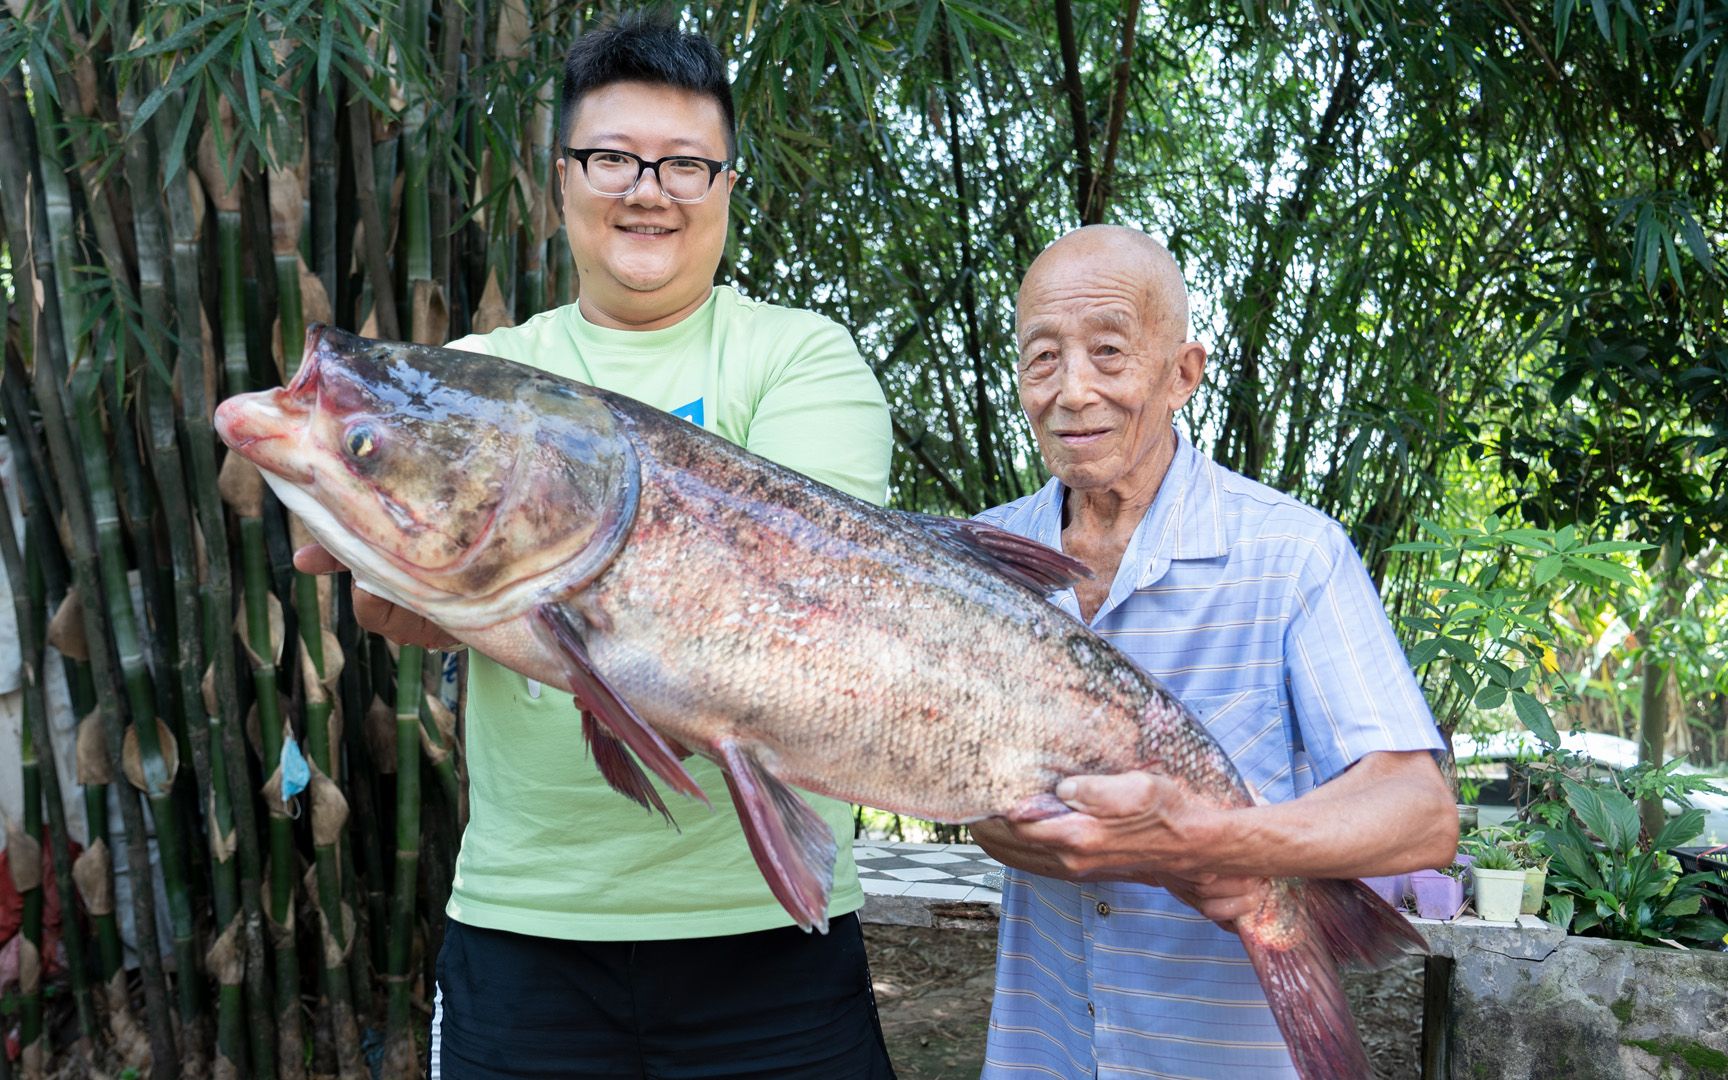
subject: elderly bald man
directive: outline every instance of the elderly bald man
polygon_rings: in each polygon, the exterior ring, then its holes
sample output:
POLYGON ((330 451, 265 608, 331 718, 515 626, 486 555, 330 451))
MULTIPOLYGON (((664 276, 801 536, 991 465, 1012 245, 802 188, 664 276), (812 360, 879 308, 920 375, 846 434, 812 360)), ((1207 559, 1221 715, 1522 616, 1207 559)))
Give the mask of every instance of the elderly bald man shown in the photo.
POLYGON ((1097 225, 1061 237, 1034 261, 1021 286, 1016 310, 1019 394, 1052 480, 1033 496, 984 513, 983 519, 1079 557, 1096 576, 1051 598, 1124 651, 1193 708, 1267 804, 1228 811, 1184 801, 1172 781, 1146 773, 1068 779, 1056 792, 1076 813, 1020 825, 994 820, 973 826, 976 841, 1009 867, 984 1078, 1294 1077, 1292 1062, 1231 921, 1256 909, 1271 876, 1355 878, 1449 864, 1458 838, 1454 800, 1432 757, 1442 742, 1360 559, 1338 524, 1317 511, 1209 461, 1172 424, 1201 381, 1207 350, 1189 338, 1187 292, 1170 253, 1143 232, 1097 225))

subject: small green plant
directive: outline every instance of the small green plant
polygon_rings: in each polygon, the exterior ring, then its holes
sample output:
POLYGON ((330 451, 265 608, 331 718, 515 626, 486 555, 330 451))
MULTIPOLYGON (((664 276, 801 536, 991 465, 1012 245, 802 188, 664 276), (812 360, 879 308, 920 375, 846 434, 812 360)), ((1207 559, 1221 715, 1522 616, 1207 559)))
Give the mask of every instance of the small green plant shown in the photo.
POLYGON ((1535 808, 1548 824, 1536 841, 1553 854, 1548 879, 1548 919, 1572 932, 1652 944, 1684 942, 1719 948, 1728 938, 1728 923, 1702 911, 1705 886, 1723 881, 1723 874, 1711 873, 1682 874, 1677 860, 1666 851, 1696 837, 1703 827, 1704 812, 1690 808, 1668 822, 1658 835, 1647 840, 1641 836, 1637 802, 1611 782, 1590 782, 1563 775, 1559 783, 1564 798, 1535 808))
POLYGON ((1498 845, 1484 845, 1475 852, 1474 867, 1480 870, 1510 871, 1522 869, 1522 867, 1511 851, 1498 845))
POLYGON ((1469 867, 1461 863, 1455 862, 1448 866, 1441 868, 1439 872, 1448 877, 1458 880, 1463 880, 1467 874, 1469 867))

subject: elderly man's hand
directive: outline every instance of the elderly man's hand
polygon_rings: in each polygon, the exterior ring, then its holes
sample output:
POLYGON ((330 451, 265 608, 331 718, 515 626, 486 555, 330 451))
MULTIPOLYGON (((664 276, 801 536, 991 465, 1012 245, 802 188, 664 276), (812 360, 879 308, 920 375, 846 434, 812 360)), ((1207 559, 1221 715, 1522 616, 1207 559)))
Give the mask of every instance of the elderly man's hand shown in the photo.
POLYGON ((1068 778, 1057 787, 1057 794, 1074 812, 1021 824, 994 818, 972 826, 973 836, 986 851, 1005 864, 1045 876, 1074 881, 1114 880, 1136 881, 1165 888, 1210 919, 1231 930, 1231 922, 1257 909, 1266 894, 1267 879, 1217 874, 1205 869, 1210 840, 1229 811, 1201 805, 1171 779, 1139 771, 1116 775, 1068 778))
MULTIPOLYGON (((355 586, 352 591, 353 606, 356 620, 361 627, 399 644, 446 650, 457 648, 460 642, 436 624, 408 610, 355 586)), ((296 569, 309 574, 325 574, 348 570, 328 550, 317 544, 311 544, 296 550, 293 560, 296 569)))

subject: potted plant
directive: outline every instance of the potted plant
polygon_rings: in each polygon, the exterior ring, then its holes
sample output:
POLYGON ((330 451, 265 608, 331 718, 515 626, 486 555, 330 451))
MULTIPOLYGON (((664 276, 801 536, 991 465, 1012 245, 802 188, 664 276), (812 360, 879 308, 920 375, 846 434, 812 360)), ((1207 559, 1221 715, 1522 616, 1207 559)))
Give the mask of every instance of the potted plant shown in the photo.
POLYGON ((1520 914, 1535 915, 1540 911, 1545 893, 1547 873, 1547 863, 1545 859, 1525 867, 1524 873, 1525 877, 1520 910, 1520 914))
POLYGON ((1368 886, 1385 902, 1393 908, 1401 908, 1407 891, 1408 874, 1398 874, 1385 876, 1362 878, 1362 882, 1368 886))
POLYGON ((1474 886, 1474 900, 1477 913, 1484 921, 1515 922, 1520 911, 1525 887, 1524 869, 1510 851, 1497 845, 1478 848, 1471 870, 1474 886))
POLYGON ((1463 866, 1455 863, 1441 870, 1425 869, 1412 872, 1409 876, 1410 889, 1414 899, 1416 912, 1419 917, 1444 921, 1453 918, 1463 905, 1463 866))

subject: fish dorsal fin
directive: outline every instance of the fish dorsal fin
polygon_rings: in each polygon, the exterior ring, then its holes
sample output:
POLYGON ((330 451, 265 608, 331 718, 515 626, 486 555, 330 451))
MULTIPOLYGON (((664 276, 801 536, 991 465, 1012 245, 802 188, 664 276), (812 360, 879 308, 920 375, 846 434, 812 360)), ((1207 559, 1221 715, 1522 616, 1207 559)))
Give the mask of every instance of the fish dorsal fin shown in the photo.
POLYGON ((719 743, 722 765, 749 847, 774 896, 803 929, 828 932, 827 911, 837 847, 832 829, 801 796, 767 770, 748 749, 729 739, 719 743))
POLYGON ((657 797, 642 791, 648 784, 639 767, 627 759, 619 763, 620 742, 627 747, 651 770, 675 790, 710 805, 709 800, 662 737, 629 707, 593 666, 571 611, 560 604, 544 604, 536 610, 549 642, 566 658, 571 690, 580 708, 593 717, 597 729, 609 739, 590 739, 590 746, 609 784, 644 807, 659 802, 657 797))
POLYGON ((982 522, 909 512, 906 517, 933 538, 953 550, 982 563, 1002 576, 1044 595, 1093 577, 1092 571, 1083 563, 1046 545, 982 522))

